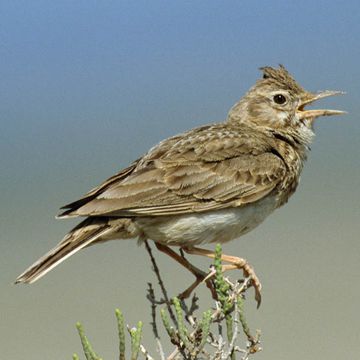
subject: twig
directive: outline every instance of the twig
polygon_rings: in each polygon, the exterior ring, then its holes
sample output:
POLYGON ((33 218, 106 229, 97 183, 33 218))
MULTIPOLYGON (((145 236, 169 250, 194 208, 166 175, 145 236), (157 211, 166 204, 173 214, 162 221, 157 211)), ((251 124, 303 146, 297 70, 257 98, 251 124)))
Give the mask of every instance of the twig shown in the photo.
POLYGON ((149 353, 141 343, 140 345, 140 350, 145 357, 146 360, 154 360, 150 355, 149 353))
POLYGON ((228 351, 224 353, 223 357, 221 358, 225 359, 229 358, 234 352, 235 346, 235 341, 236 341, 239 334, 239 329, 238 325, 239 321, 238 318, 239 310, 236 298, 235 300, 234 320, 234 326, 233 335, 231 341, 230 340, 228 351))
POLYGON ((122 312, 118 309, 117 310, 116 308, 115 313, 117 320, 118 326, 119 346, 119 360, 125 360, 125 335, 124 324, 124 320, 122 312))
MULTIPOLYGON (((188 303, 175 297, 171 299, 168 295, 158 267, 148 242, 144 240, 146 249, 149 255, 163 298, 162 302, 156 300, 154 289, 151 283, 148 283, 147 298, 151 305, 151 327, 156 341, 159 360, 234 360, 236 355, 243 360, 248 360, 251 355, 261 350, 259 339, 260 335, 259 331, 253 337, 245 317, 244 304, 245 294, 251 282, 250 277, 234 283, 223 275, 221 257, 221 246, 216 245, 214 264, 211 276, 215 276, 214 287, 218 299, 215 303, 215 307, 204 312, 200 318, 199 313, 198 299, 195 294, 188 303), (165 354, 160 338, 157 317, 158 305, 165 302, 166 306, 159 309, 162 323, 171 342, 176 347, 169 355, 165 354), (240 333, 244 333, 247 341, 243 349, 239 345, 240 333)), ((144 356, 145 360, 154 360, 145 347, 141 342, 142 334, 142 322, 138 322, 137 326, 132 328, 127 326, 131 339, 130 360, 138 360, 138 356, 144 356)), ((116 309, 116 313, 119 336, 119 360, 125 360, 125 325, 124 318, 120 310, 116 309)), ((87 360, 101 360, 99 356, 95 353, 85 335, 81 325, 77 324, 85 355, 87 360)), ((72 360, 80 360, 75 353, 72 360)))
POLYGON ((160 338, 156 338, 158 353, 159 351, 160 358, 161 360, 165 360, 165 354, 161 343, 160 338))
POLYGON ((196 321, 194 317, 194 315, 195 311, 199 309, 199 306, 197 305, 198 297, 194 294, 191 300, 191 302, 190 309, 187 305, 184 299, 182 299, 180 300, 181 306, 185 314, 185 318, 192 327, 195 328, 196 326, 196 321))
POLYGON ((177 348, 179 347, 175 348, 173 352, 168 356, 166 360, 171 360, 175 359, 175 358, 179 353, 179 349, 177 348))
POLYGON ((156 321, 156 311, 155 294, 151 283, 148 283, 148 293, 147 297, 149 300, 151 304, 151 318, 152 320, 150 324, 151 324, 153 333, 154 333, 155 338, 159 338, 159 336, 156 321))
POLYGON ((153 268, 154 273, 155 273, 158 280, 158 283, 160 287, 164 297, 167 308, 171 318, 175 325, 177 325, 176 318, 173 311, 172 312, 171 303, 165 287, 163 281, 161 277, 160 272, 154 257, 153 256, 152 251, 149 244, 147 240, 145 240, 145 246, 148 253, 150 257, 153 268))

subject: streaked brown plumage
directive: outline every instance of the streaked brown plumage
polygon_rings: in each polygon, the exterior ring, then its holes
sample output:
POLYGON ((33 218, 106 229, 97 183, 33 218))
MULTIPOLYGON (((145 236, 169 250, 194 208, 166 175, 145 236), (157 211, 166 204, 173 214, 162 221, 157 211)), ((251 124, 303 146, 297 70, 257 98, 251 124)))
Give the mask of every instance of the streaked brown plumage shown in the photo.
MULTIPOLYGON (((326 91, 316 94, 306 91, 296 83, 283 66, 276 69, 268 67, 262 68, 264 75, 230 111, 226 122, 203 126, 162 141, 141 158, 78 200, 64 207, 65 211, 58 217, 63 218, 82 216, 86 218, 61 241, 57 246, 18 277, 17 282, 33 283, 66 258, 82 248, 94 243, 113 239, 138 237, 151 239, 161 245, 177 245, 191 252, 197 253, 195 245, 212 242, 226 242, 242 235, 256 226, 278 207, 284 204, 296 189, 309 145, 313 137, 312 125, 315 118, 324 115, 338 115, 344 112, 333 110, 304 110, 305 105, 324 97, 339 94, 339 92, 326 91)), ((260 282, 256 285, 260 291, 260 282)))

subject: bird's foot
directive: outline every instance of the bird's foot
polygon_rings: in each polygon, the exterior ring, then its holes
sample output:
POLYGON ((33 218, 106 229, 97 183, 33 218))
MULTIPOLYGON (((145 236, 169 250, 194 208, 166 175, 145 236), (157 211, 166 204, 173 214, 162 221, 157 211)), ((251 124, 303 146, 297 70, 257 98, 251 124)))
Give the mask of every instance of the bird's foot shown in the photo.
MULTIPOLYGON (((251 280, 251 284, 255 290, 255 299, 257 303, 257 307, 259 308, 261 301, 261 289, 262 287, 260 281, 255 272, 252 266, 248 263, 246 259, 229 255, 221 254, 221 260, 230 264, 223 265, 223 272, 226 271, 236 269, 242 269, 245 277, 249 277, 251 280)), ((214 252, 205 249, 193 247, 191 248, 187 248, 183 247, 184 251, 189 254, 199 255, 204 256, 211 258, 215 258, 214 252)))
POLYGON ((250 279, 250 284, 254 287, 255 293, 255 299, 257 303, 257 307, 258 309, 261 303, 261 293, 262 285, 253 268, 245 259, 239 258, 242 261, 238 264, 234 263, 223 265, 223 269, 222 267, 223 272, 230 270, 237 269, 242 269, 245 277, 250 279))

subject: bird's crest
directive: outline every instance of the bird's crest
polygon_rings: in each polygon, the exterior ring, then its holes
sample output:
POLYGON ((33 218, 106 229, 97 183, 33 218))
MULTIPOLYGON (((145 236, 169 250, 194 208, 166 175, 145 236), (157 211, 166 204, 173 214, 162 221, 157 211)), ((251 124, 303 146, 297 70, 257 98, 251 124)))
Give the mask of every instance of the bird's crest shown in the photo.
POLYGON ((286 69, 283 65, 280 64, 278 69, 268 66, 259 68, 263 73, 263 78, 258 82, 269 82, 273 83, 275 82, 282 87, 284 87, 298 93, 304 92, 304 89, 300 86, 286 69))

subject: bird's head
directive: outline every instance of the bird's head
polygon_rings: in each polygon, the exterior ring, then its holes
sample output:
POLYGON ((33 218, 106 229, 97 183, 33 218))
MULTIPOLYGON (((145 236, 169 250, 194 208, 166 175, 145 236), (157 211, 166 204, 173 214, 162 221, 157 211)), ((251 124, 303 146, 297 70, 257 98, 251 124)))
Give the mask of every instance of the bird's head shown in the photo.
POLYGON ((287 131, 290 133, 299 133, 299 137, 304 137, 304 143, 307 137, 311 138, 313 125, 315 119, 320 116, 339 115, 344 114, 345 111, 324 109, 312 110, 305 110, 305 106, 309 105, 315 101, 330 96, 344 94, 339 91, 325 91, 314 93, 307 91, 300 86, 282 65, 277 69, 270 67, 262 67, 263 76, 229 112, 228 119, 230 121, 244 122, 254 126, 264 127, 276 130, 287 131))

